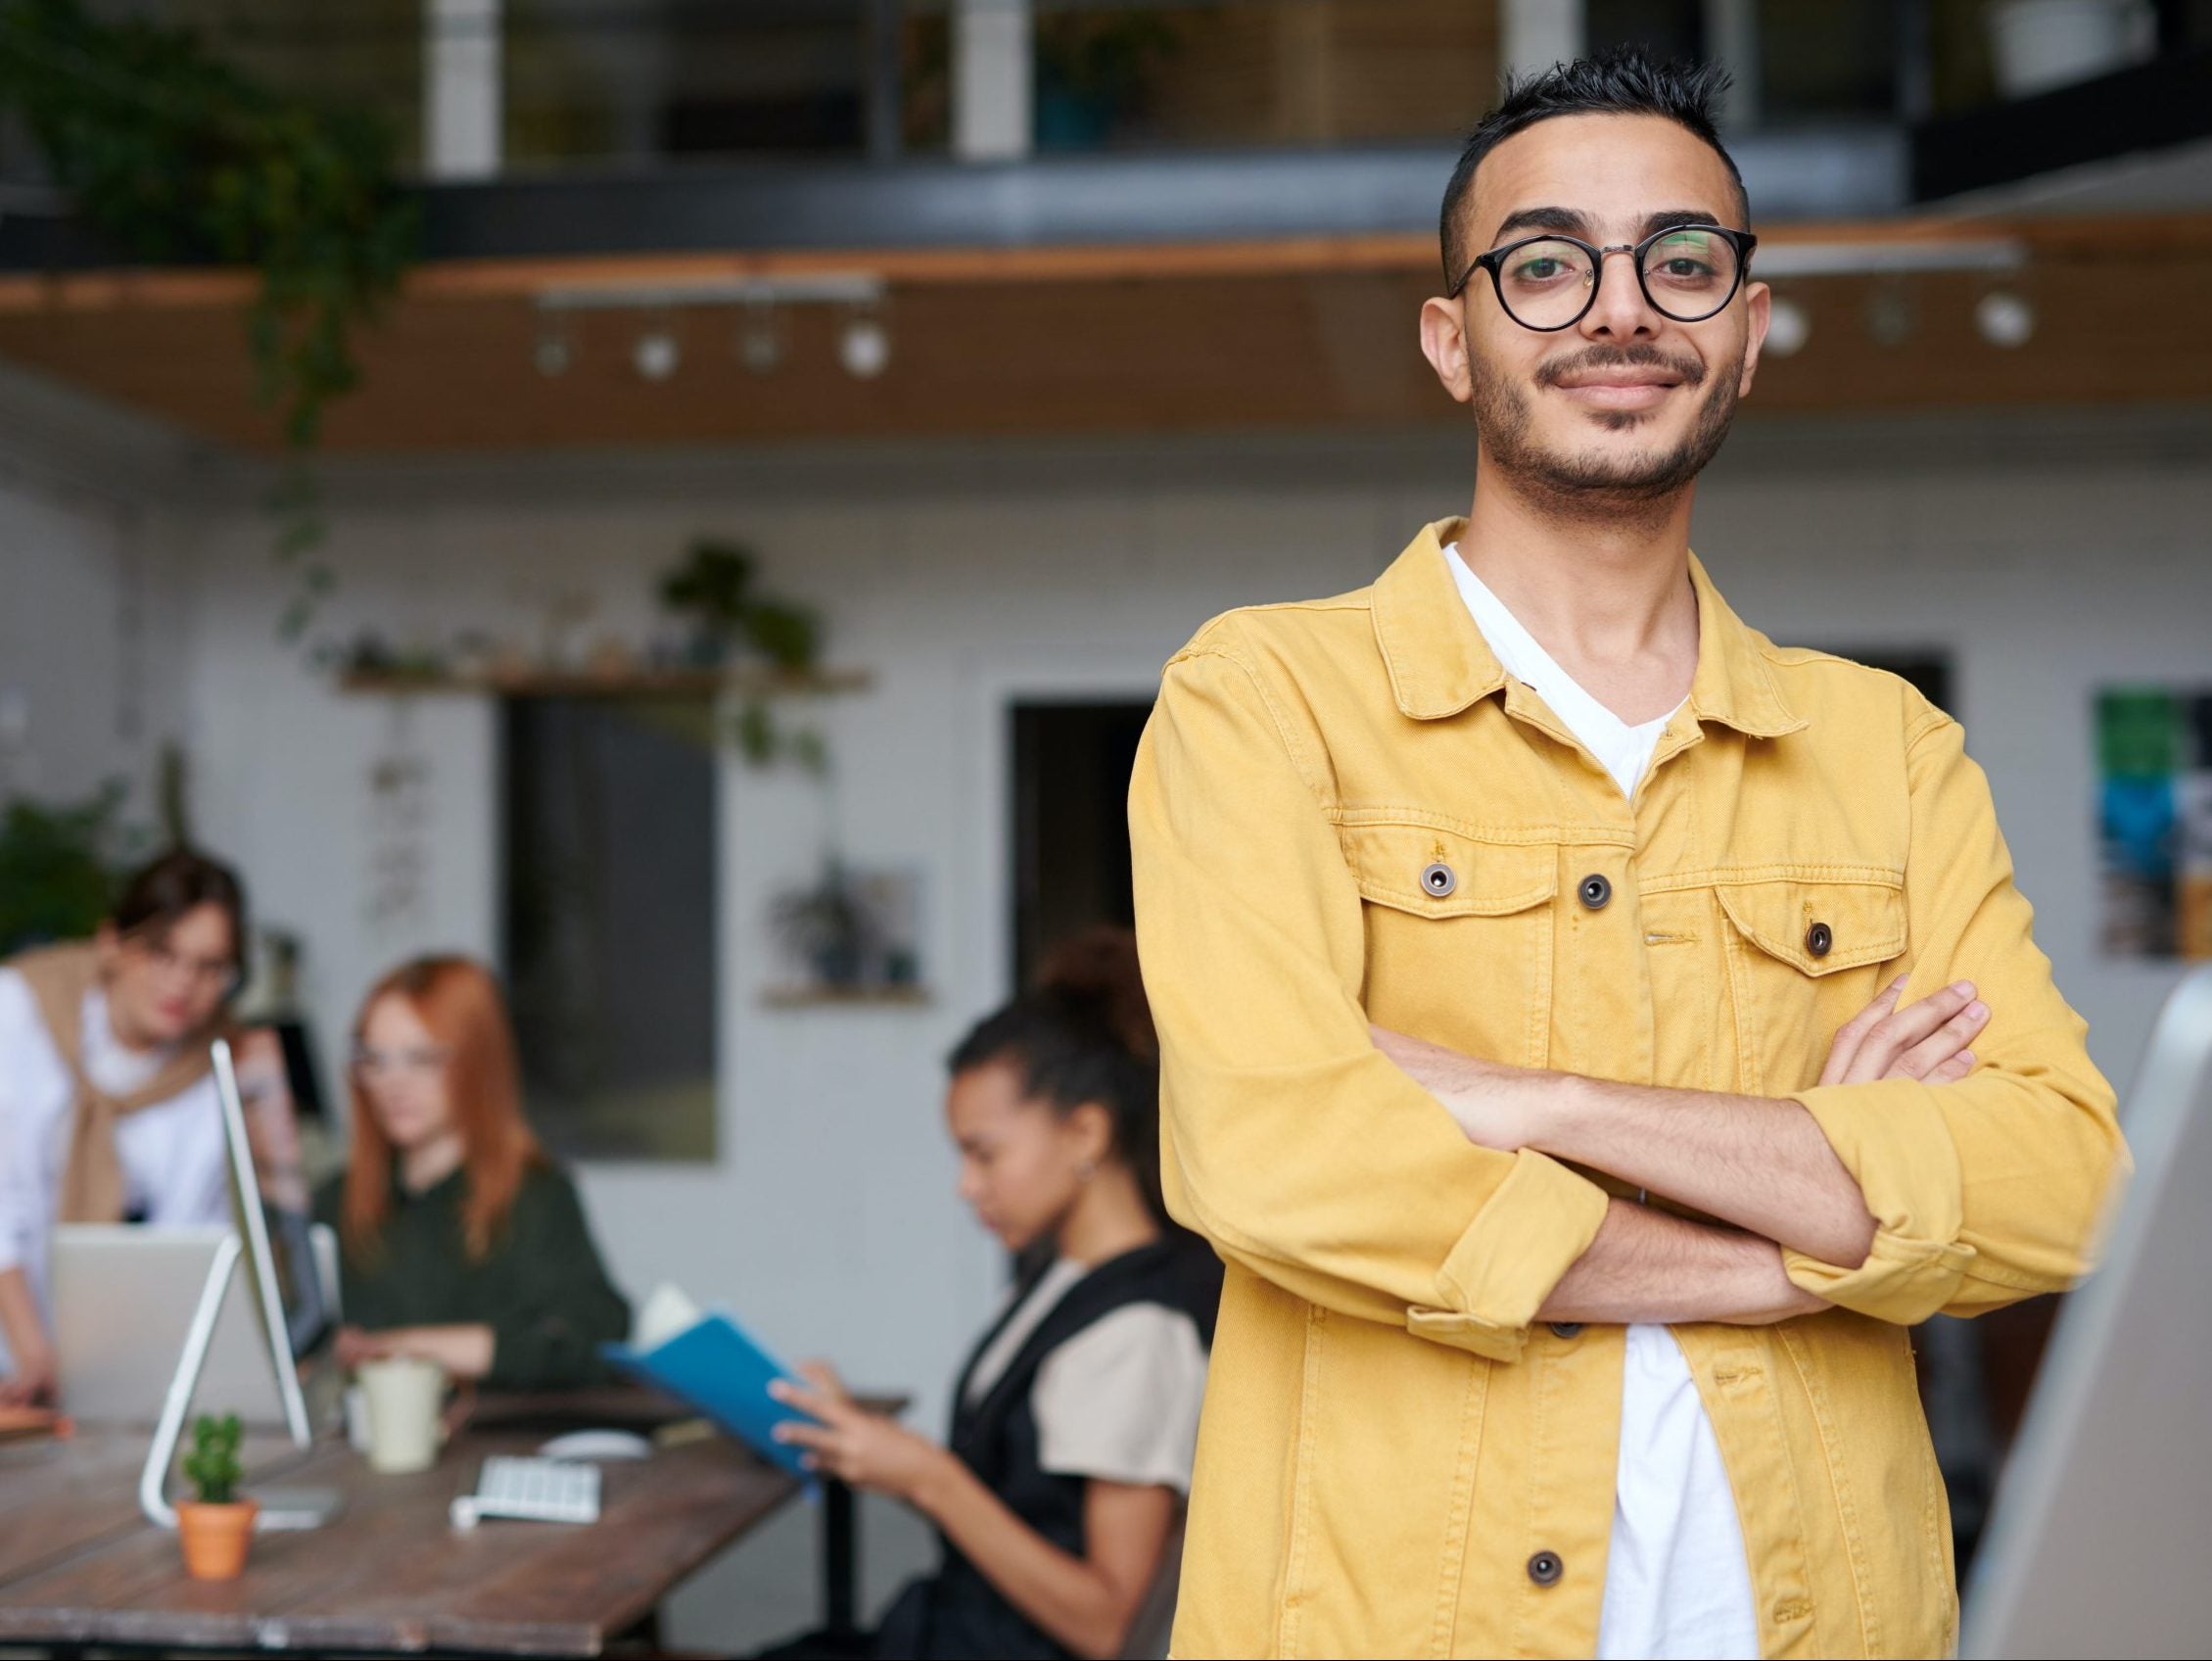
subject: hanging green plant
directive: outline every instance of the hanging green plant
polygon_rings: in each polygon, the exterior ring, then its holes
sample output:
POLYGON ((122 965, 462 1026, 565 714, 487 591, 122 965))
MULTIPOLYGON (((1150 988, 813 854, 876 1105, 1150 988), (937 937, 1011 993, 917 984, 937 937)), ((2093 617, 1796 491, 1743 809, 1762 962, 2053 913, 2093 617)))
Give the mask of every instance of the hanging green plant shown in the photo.
MULTIPOLYGON (((821 620, 811 609, 759 593, 754 586, 755 556, 745 547, 703 538, 691 544, 684 563, 662 576, 659 593, 665 608, 691 620, 694 633, 687 649, 692 662, 716 667, 748 650, 796 682, 817 669, 822 633, 821 620)), ((826 745, 818 730, 788 729, 778 722, 765 698, 757 696, 746 699, 732 725, 732 736, 748 763, 762 768, 784 760, 819 778, 829 766, 826 745)))
POLYGON ((286 640, 298 640, 334 578, 326 562, 309 556, 325 533, 310 457, 319 440, 325 408, 359 382, 352 332, 375 317, 416 254, 419 216, 397 183, 393 135, 382 121, 363 112, 320 108, 277 93, 220 61, 191 32, 136 20, 104 22, 77 0, 5 0, 0 5, 0 106, 18 113, 87 221, 134 257, 153 261, 212 261, 255 267, 261 281, 245 318, 259 399, 279 419, 287 466, 267 504, 277 520, 276 556, 297 579, 280 627, 286 640))

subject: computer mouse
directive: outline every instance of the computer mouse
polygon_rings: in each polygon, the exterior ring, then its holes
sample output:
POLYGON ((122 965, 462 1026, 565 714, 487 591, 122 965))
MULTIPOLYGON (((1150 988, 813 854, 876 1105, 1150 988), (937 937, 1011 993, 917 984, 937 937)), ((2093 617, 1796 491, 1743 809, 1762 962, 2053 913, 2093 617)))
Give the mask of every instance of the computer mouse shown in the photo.
POLYGON ((643 1459, 653 1452, 652 1444, 642 1436, 620 1429, 584 1429, 560 1435, 542 1444, 537 1451, 542 1456, 580 1462, 643 1459))

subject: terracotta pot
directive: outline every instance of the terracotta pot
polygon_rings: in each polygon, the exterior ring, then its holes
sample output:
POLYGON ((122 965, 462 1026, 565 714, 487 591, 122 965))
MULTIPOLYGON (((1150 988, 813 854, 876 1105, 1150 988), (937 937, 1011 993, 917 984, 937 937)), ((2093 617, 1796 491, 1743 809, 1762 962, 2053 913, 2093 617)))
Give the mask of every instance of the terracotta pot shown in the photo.
POLYGON ((237 1579, 247 1562, 259 1510, 258 1501, 248 1499, 220 1504, 186 1502, 176 1505, 179 1539, 187 1571, 193 1578, 211 1581, 237 1579))

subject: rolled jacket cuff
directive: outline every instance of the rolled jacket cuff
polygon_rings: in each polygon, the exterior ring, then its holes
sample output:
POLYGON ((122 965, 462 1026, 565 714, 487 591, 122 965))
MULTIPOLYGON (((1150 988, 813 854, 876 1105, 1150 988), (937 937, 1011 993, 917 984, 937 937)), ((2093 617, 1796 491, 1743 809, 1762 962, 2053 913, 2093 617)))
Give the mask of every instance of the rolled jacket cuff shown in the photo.
POLYGON ((1831 1304, 1876 1319, 1900 1325, 1918 1324, 1953 1304, 1977 1254, 1970 1245, 1913 1240, 1878 1229, 1865 1262, 1855 1269, 1843 1269, 1785 1247, 1782 1252, 1784 1270, 1792 1283, 1831 1304))
POLYGON ((1877 1227, 1866 1261, 1849 1270, 1785 1248, 1784 1269, 1794 1284, 1843 1307, 1885 1321, 1908 1325, 1927 1318, 1952 1302, 1977 1253, 1958 1239, 1963 1226, 1963 1174, 1955 1145, 1935 1094, 1938 1087, 1911 1080, 1883 1080, 1869 1083, 1813 1087, 1791 1098, 1806 1108, 1856 1183, 1877 1227))
POLYGON ((1409 1307, 1406 1325, 1414 1335, 1503 1361, 1518 1360, 1537 1311, 1571 1266, 1588 1250, 1605 1218, 1611 1201, 1602 1188, 1541 1153, 1524 1148, 1515 1157, 1515 1163, 1449 1253, 1436 1278, 1439 1308, 1409 1307))

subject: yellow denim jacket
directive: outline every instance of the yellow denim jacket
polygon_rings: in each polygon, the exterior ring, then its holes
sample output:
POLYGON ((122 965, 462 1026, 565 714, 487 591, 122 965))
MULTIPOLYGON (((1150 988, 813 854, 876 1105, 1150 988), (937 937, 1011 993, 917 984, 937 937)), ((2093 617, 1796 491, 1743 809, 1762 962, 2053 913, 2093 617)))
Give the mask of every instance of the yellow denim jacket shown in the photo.
POLYGON ((1701 645, 1688 702, 1667 726, 1632 805, 1535 694, 1501 671, 1443 564, 1451 521, 1427 528, 1372 588, 1334 599, 1235 611, 1210 623, 1168 666, 1131 785, 1138 934, 1161 1045, 1167 1202, 1228 1263, 1199 1448, 1173 1652, 1179 1655, 1589 1655, 1595 1649, 1614 1495, 1624 1345, 1621 1327, 1542 1327, 1532 1318, 1624 1185, 1543 1156, 1474 1147, 1435 1101, 1371 1047, 1369 1021, 1497 1061, 1627 1081, 1794 1098, 1814 1115, 1878 1219, 1872 1256, 1855 1270, 1786 1254, 1789 1275, 1835 1306, 1774 1327, 1676 1327, 1734 1486, 1765 1656, 1939 1655, 1954 1644, 1956 1611, 1948 1506, 1919 1405, 1906 1327, 1939 1311, 1971 1315, 2078 1278, 2109 1182, 2126 1163, 2112 1098, 2032 935, 1985 782, 1954 722, 1895 677, 1815 652, 1778 648, 1734 616, 1693 558, 1701 645), (1903 969, 1909 999, 1970 976, 1994 1011, 1968 1080, 1813 1087, 1835 1029, 1903 969))

